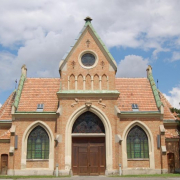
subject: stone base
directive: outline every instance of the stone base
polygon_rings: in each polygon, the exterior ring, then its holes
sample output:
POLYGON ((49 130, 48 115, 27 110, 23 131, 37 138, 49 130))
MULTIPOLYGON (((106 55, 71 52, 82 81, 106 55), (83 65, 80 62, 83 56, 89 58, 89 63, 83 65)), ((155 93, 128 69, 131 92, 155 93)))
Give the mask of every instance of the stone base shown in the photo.
POLYGON ((71 175, 71 171, 69 170, 59 170, 58 173, 59 176, 62 176, 71 175))
POLYGON ((156 169, 142 168, 130 168, 126 169, 123 169, 122 172, 123 175, 132 175, 147 174, 163 174, 168 173, 168 170, 166 169, 160 170, 162 169, 156 169))
POLYGON ((44 169, 40 168, 36 168, 38 169, 30 169, 16 170, 9 169, 7 173, 9 175, 13 175, 11 176, 16 175, 26 176, 31 175, 53 175, 54 171, 54 170, 47 169, 43 168, 44 169))
POLYGON ((117 174, 119 174, 119 171, 115 169, 111 169, 113 170, 105 170, 105 175, 107 176, 117 174))

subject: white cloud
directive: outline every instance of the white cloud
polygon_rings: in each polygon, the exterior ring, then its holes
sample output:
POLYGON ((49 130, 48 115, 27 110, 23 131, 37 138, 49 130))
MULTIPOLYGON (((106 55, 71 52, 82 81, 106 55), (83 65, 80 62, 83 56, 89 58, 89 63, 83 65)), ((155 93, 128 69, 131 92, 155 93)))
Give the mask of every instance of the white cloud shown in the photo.
POLYGON ((133 55, 132 55, 125 56, 125 59, 121 60, 119 64, 118 63, 118 68, 116 76, 119 77, 146 77, 146 69, 148 66, 148 59, 144 59, 140 56, 133 55))
POLYGON ((165 96, 172 106, 178 109, 180 109, 180 103, 179 105, 180 101, 180 87, 174 87, 174 89, 173 87, 171 91, 169 91, 170 95, 163 94, 165 95, 165 96))
MULTIPOLYGON (((59 76, 58 71, 58 65, 65 52, 67 51, 82 28, 84 24, 83 19, 88 15, 93 18, 92 23, 97 32, 109 48, 116 46, 139 48, 147 50, 153 48, 155 57, 159 52, 169 50, 163 46, 165 42, 174 37, 175 44, 179 47, 180 31, 180 24, 179 7, 180 3, 178 0, 172 1, 167 0, 161 1, 154 0, 150 1, 116 0, 112 1, 106 0, 93 0, 89 1, 79 0, 75 1, 69 0, 64 1, 60 0, 34 0, 28 1, 18 0, 14 1, 10 0, 0 0, 0 46, 6 47, 17 50, 16 56, 8 52, 0 52, 0 91, 14 87, 14 81, 20 77, 20 69, 23 64, 26 64, 28 69, 28 76, 43 77, 48 76, 52 77, 59 76)), ((146 75, 147 60, 142 60, 139 61, 134 57, 136 64, 142 62, 141 66, 135 67, 127 75, 127 71, 122 74, 123 69, 117 71, 119 75, 127 76, 131 75, 135 77, 144 76, 146 75)), ((131 64, 125 61, 129 66, 131 68, 131 64)))
POLYGON ((0 109, 2 105, 0 102, 0 109))
POLYGON ((175 61, 180 60, 180 52, 178 52, 174 51, 172 56, 171 61, 175 61))

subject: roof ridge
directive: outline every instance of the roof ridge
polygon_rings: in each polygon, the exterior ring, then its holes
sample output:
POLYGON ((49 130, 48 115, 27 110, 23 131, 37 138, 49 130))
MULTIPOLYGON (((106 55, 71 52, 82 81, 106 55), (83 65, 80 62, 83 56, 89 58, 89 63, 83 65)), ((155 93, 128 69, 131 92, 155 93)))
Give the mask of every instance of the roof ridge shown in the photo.
POLYGON ((52 77, 29 77, 25 79, 61 79, 58 77, 54 78, 52 77))
POLYGON ((87 21, 85 25, 86 25, 86 24, 90 26, 94 33, 97 38, 103 47, 106 52, 110 58, 114 63, 116 67, 116 71, 117 70, 117 66, 116 62, 114 58, 111 54, 106 46, 100 37, 95 30, 90 21, 87 21))
POLYGON ((153 93, 156 103, 156 104, 159 110, 160 106, 161 108, 162 103, 159 96, 158 90, 154 81, 154 80, 153 76, 151 72, 149 72, 148 77, 150 83, 153 93))
POLYGON ((16 91, 13 91, 9 96, 5 102, 0 109, 3 108, 4 108, 2 111, 1 115, 0 113, 0 119, 2 117, 6 110, 6 108, 14 97, 14 96, 16 93, 16 91))
POLYGON ((22 73, 19 83, 17 93, 15 99, 14 105, 17 110, 20 99, 21 95, 25 80, 26 80, 26 76, 23 74, 22 73))
POLYGON ((114 78, 117 79, 148 79, 145 77, 116 77, 118 78, 114 78))

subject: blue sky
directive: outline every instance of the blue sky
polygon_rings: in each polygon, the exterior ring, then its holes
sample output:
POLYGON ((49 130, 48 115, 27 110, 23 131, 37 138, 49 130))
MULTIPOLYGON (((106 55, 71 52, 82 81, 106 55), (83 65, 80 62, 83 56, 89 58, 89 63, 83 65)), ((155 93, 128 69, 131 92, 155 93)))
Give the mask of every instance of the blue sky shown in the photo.
POLYGON ((33 0, 29 1, 19 0, 0 0, 0 85, 0 107, 15 88, 15 79, 19 80, 21 72, 21 65, 26 64, 28 71, 28 77, 59 77, 58 70, 60 60, 73 42, 84 25, 84 17, 89 16, 93 19, 92 24, 108 48, 115 59, 118 66, 117 77, 146 77, 146 69, 149 64, 153 67, 153 74, 155 82, 159 81, 158 86, 160 91, 164 93, 166 97, 174 107, 180 108, 179 104, 180 100, 180 77, 179 73, 180 61, 180 13, 179 9, 180 5, 180 0, 150 0, 127 0, 129 1, 121 0, 93 0, 89 1, 79 0, 75 1, 71 0, 64 1, 58 0, 33 0))

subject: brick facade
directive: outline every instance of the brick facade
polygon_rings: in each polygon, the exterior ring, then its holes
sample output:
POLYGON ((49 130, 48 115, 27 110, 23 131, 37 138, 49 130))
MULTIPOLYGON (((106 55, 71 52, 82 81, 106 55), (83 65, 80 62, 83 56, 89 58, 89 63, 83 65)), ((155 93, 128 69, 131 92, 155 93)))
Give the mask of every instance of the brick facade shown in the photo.
MULTIPOLYGON (((155 97, 158 91, 156 87, 152 88, 149 78, 116 78, 117 65, 91 25, 90 19, 86 19, 86 24, 75 44, 62 61, 59 70, 61 78, 30 78, 26 77, 26 69, 24 65, 22 68, 22 74, 19 86, 15 98, 12 94, 0 110, 0 122, 6 123, 10 121, 12 127, 9 137, 5 134, 9 130, 8 126, 0 130, 0 155, 4 154, 8 154, 8 174, 22 175, 53 174, 58 170, 59 175, 72 174, 72 127, 77 118, 84 112, 89 111, 97 115, 101 120, 105 129, 105 153, 106 170, 103 174, 111 174, 118 173, 120 163, 122 166, 122 174, 164 173, 168 172, 168 158, 167 153, 174 153, 175 157, 175 169, 179 172, 179 137, 177 133, 177 120, 169 110, 169 103, 167 106, 167 101, 162 95, 155 97), (27 159, 27 142, 30 132, 37 126, 44 128, 48 135, 49 139, 49 159, 27 159), (127 136, 129 132, 136 124, 147 134, 149 158, 141 158, 127 159, 127 136), (95 64, 90 67, 84 67, 81 61, 81 57, 87 53, 95 55, 95 64), (43 111, 37 112, 37 104, 44 104, 43 111), (133 103, 138 104, 138 111, 133 111, 132 106, 133 103), (157 135, 160 135, 160 147, 157 146, 157 135), (18 136, 17 148, 10 151, 15 145, 15 140, 18 136), (162 104, 158 105, 158 98, 165 105, 164 109, 162 104), (5 113, 5 118, 3 118, 4 108, 10 113, 5 113), (168 117, 173 117, 168 121, 168 117), (3 138, 7 141, 5 144, 3 138), (166 132, 162 129, 166 128, 166 132)), ((100 135, 89 135, 85 133, 84 137, 88 136, 97 137, 100 135)), ((83 133, 76 136, 82 137, 83 133)), ((149 73, 152 69, 149 66, 149 73)))

